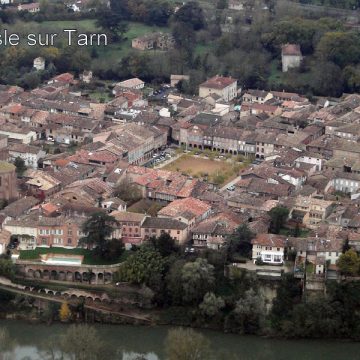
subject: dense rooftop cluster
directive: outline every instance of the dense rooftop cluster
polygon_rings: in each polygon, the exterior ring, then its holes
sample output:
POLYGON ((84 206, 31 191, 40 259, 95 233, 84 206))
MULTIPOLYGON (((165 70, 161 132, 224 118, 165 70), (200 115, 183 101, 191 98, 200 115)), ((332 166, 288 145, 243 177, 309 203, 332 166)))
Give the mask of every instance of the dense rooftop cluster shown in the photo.
MULTIPOLYGON (((61 74, 31 92, 4 84, 0 88, 0 114, 1 196, 5 203, 1 215, 3 245, 7 243, 11 235, 21 236, 20 247, 53 246, 76 247, 82 235, 82 225, 94 211, 110 212, 118 221, 116 236, 128 244, 141 244, 151 236, 167 232, 178 242, 200 248, 220 249, 239 226, 246 224, 256 236, 253 242, 253 259, 261 258, 268 263, 282 263, 285 247, 298 252, 297 261, 301 263, 305 249, 315 252, 315 263, 320 264, 322 258, 329 260, 334 272, 345 241, 357 248, 360 243, 359 199, 360 177, 359 157, 360 149, 360 96, 354 94, 338 99, 321 98, 311 101, 300 94, 252 89, 239 90, 235 79, 216 76, 200 85, 198 97, 187 98, 174 88, 163 87, 160 96, 148 91, 140 79, 130 79, 114 85, 114 98, 107 103, 97 103, 72 90, 80 82, 70 74, 61 74), (165 170, 154 158, 168 147, 175 158, 192 149, 201 158, 217 155, 212 161, 224 161, 231 156, 243 163, 230 186, 220 188, 205 175, 195 177, 176 171, 165 170), (268 234, 271 220, 269 210, 285 206, 289 211, 287 223, 309 233, 307 238, 268 234), (118 186, 129 186, 129 192, 137 191, 142 201, 158 202, 160 210, 150 214, 143 210, 128 210, 129 201, 121 198, 117 193, 118 186)), ((324 272, 323 268, 317 268, 317 274, 324 272)))

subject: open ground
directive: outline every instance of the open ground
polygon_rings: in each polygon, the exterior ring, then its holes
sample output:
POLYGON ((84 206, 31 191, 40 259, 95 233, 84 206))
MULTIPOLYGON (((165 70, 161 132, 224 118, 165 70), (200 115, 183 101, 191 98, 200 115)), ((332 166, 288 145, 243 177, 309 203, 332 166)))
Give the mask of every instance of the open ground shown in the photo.
POLYGON ((209 181, 219 185, 226 183, 237 176, 239 171, 247 165, 244 163, 239 163, 230 159, 225 161, 225 160, 208 159, 201 157, 197 157, 185 154, 164 167, 165 170, 176 171, 197 178, 207 178, 209 181))

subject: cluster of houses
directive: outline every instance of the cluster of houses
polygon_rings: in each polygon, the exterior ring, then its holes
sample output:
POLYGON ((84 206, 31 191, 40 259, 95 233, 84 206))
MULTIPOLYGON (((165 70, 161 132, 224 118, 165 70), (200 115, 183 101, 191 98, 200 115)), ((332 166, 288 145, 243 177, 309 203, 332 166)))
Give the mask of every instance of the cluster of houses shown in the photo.
MULTIPOLYGON (((360 96, 355 94, 336 99, 319 98, 315 103, 296 93, 250 89, 238 89, 236 79, 216 75, 199 85, 199 96, 189 98, 168 85, 158 98, 150 93, 141 79, 129 79, 113 85, 113 98, 106 104, 93 101, 79 93, 78 81, 70 72, 56 76, 31 92, 12 86, 0 86, 0 198, 6 202, 0 212, 0 250, 4 251, 12 235, 18 238, 23 249, 45 246, 76 247, 82 235, 82 225, 94 211, 110 212, 118 221, 113 235, 127 244, 140 244, 151 237, 167 233, 179 243, 196 248, 220 249, 240 225, 247 224, 254 234, 252 256, 254 261, 281 266, 290 253, 294 254, 296 275, 302 276, 310 262, 313 276, 323 278, 336 272, 336 263, 346 242, 357 249, 360 245, 360 143, 360 96), (212 151, 248 160, 249 165, 241 169, 230 190, 220 189, 206 179, 193 177, 177 172, 149 166, 154 155, 169 146, 185 150, 212 151), (160 204, 156 214, 130 209, 125 201, 115 195, 116 186, 128 183, 135 185, 144 201, 160 204), (297 236, 268 234, 270 219, 268 212, 278 205, 289 209, 288 225, 293 229, 298 228, 297 236), (17 177, 15 164, 20 157, 27 168, 17 177)), ((186 81, 189 77, 173 74, 171 81, 186 81)), ((86 71, 86 81, 93 81, 86 71)))

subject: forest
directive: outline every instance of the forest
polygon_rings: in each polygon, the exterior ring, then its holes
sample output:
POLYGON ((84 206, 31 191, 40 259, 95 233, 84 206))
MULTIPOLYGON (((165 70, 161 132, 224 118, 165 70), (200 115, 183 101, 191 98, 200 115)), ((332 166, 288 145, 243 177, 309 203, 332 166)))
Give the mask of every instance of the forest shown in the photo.
POLYGON ((256 2, 246 7, 244 12, 229 12, 226 1, 217 1, 215 9, 209 10, 202 2, 190 1, 178 9, 173 1, 163 0, 152 1, 146 0, 112 0, 110 8, 95 0, 95 10, 90 12, 72 13, 64 9, 56 2, 45 2, 39 14, 11 14, 1 13, 2 28, 26 34, 30 31, 47 32, 63 28, 70 23, 76 23, 80 31, 90 33, 96 30, 106 33, 111 41, 108 47, 69 48, 65 42, 45 48, 23 46, 13 47, 1 47, 1 59, 0 82, 8 84, 15 84, 32 89, 54 74, 69 71, 79 73, 85 70, 92 70, 98 79, 114 81, 136 76, 150 83, 157 84, 169 80, 170 74, 190 74, 190 81, 180 84, 180 90, 189 94, 196 94, 198 85, 208 77, 217 74, 228 75, 237 79, 240 87, 294 91, 305 95, 340 96, 343 92, 352 93, 360 90, 360 35, 356 28, 348 26, 345 19, 339 16, 330 17, 323 13, 300 11, 288 2, 279 1, 265 5, 256 2), (142 51, 131 49, 131 38, 153 31, 172 32, 176 42, 175 48, 168 51, 142 51), (296 43, 300 45, 304 59, 300 68, 281 73, 281 44, 296 43), (31 71, 33 58, 43 55, 48 65, 44 72, 31 71))

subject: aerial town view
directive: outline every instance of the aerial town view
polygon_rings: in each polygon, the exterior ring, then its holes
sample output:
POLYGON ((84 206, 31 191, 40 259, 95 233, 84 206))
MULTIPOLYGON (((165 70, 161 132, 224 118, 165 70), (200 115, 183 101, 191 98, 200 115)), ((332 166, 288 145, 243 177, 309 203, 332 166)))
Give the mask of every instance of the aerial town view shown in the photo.
POLYGON ((321 360, 359 359, 360 317, 360 0, 0 0, 0 360, 321 360))

